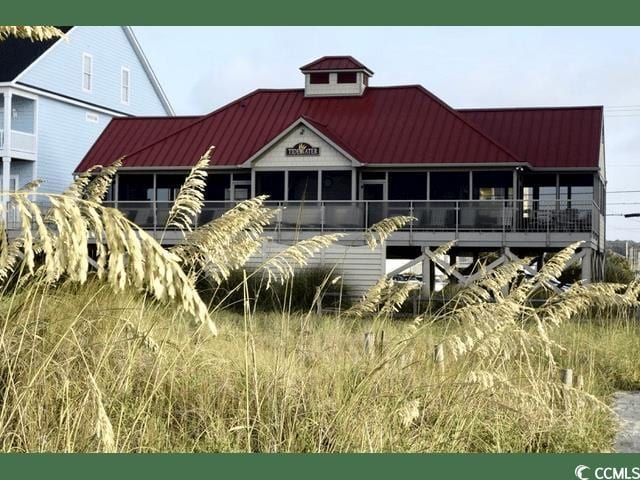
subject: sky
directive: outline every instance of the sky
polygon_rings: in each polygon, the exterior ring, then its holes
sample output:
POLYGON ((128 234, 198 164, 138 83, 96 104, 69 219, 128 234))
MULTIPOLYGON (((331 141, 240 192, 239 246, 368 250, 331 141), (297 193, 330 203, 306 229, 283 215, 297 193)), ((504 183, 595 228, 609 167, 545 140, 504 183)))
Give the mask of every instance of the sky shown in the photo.
POLYGON ((605 106, 605 137, 608 189, 607 239, 640 240, 640 218, 624 218, 619 214, 640 211, 640 28, 635 27, 170 27, 134 27, 135 32, 177 114, 199 114, 211 111, 257 88, 301 88, 304 82, 299 67, 323 55, 352 55, 376 72, 369 85, 421 84, 454 108, 533 106, 599 105, 605 106), (633 190, 639 193, 612 193, 633 190))

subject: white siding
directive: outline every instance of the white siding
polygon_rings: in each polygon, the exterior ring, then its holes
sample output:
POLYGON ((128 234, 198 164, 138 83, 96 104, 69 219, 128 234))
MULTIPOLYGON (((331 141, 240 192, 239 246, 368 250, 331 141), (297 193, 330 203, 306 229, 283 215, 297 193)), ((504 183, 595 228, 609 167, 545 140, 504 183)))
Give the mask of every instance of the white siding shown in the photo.
MULTIPOLYGON (((321 266, 328 268, 336 267, 336 275, 341 275, 345 285, 348 285, 353 296, 359 296, 363 294, 377 282, 385 273, 385 248, 379 246, 373 250, 366 246, 355 246, 333 245, 309 259, 308 266, 313 267, 321 266)), ((264 242, 261 253, 251 257, 247 263, 248 268, 256 267, 264 261, 290 246, 269 241, 264 242)))
POLYGON ((337 83, 337 73, 329 73, 329 84, 314 84, 310 83, 310 75, 305 73, 305 96, 357 96, 362 95, 366 86, 364 85, 362 72, 357 72, 357 83, 337 83))
POLYGON ((327 142, 325 141, 314 132, 304 125, 300 125, 282 138, 266 152, 253 163, 256 170, 262 169, 300 167, 310 167, 317 168, 328 167, 351 168, 351 161, 327 142), (292 147, 300 142, 304 142, 314 147, 320 147, 320 155, 314 156, 286 156, 286 148, 292 147), (304 129, 304 133, 300 134, 301 129, 304 129))

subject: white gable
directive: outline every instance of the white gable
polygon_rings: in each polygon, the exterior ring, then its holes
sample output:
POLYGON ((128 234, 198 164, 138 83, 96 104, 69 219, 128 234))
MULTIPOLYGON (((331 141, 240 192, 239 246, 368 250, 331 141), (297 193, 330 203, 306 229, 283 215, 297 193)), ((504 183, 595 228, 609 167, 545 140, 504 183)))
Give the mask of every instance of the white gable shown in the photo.
POLYGON ((318 135, 307 126, 301 123, 286 134, 260 155, 256 159, 253 163, 256 169, 267 168, 311 167, 316 168, 334 167, 343 168, 352 168, 352 161, 344 155, 337 149, 318 135), (287 153, 287 149, 291 149, 302 143, 320 150, 315 154, 292 154, 296 152, 287 153))

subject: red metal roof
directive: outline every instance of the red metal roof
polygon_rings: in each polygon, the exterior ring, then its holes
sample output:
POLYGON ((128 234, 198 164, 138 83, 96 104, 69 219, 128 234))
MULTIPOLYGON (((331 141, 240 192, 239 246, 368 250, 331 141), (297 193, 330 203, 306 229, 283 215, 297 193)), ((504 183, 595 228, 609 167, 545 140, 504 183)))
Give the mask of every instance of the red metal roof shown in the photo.
POLYGON ((372 76, 373 72, 360 62, 351 56, 324 56, 310 63, 300 67, 300 71, 335 70, 349 70, 358 69, 365 70, 372 76))
POLYGON ((603 118, 603 108, 599 106, 586 107, 526 108, 459 110, 463 117, 475 124, 481 129, 534 167, 545 168, 593 168, 598 166, 603 118))
POLYGON ((183 127, 192 123, 201 117, 189 116, 182 117, 119 117, 112 120, 99 137, 83 160, 75 170, 84 171, 95 165, 109 165, 126 154, 139 150, 153 142, 163 138, 183 127))
POLYGON ((240 166, 299 118, 306 118, 323 134, 364 164, 468 164, 525 163, 522 159, 486 134, 421 86, 368 87, 362 96, 344 97, 304 97, 304 90, 258 90, 198 119, 171 118, 163 119, 114 119, 77 168, 80 172, 96 164, 109 164, 119 156, 126 155, 125 167, 191 167, 209 146, 216 146, 211 164, 219 166, 240 166))

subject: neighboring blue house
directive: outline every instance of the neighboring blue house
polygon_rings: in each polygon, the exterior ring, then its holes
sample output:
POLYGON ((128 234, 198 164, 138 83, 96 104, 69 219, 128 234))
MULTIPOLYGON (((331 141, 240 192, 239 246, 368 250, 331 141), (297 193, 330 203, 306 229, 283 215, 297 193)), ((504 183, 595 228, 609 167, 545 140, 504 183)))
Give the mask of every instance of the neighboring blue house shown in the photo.
POLYGON ((0 42, 0 153, 2 158, 1 185, 3 191, 14 190, 37 178, 45 180, 42 191, 56 193, 63 191, 72 180, 72 172, 113 117, 150 115, 159 116, 175 114, 130 27, 77 27, 61 27, 67 38, 44 42, 10 39, 0 42))

